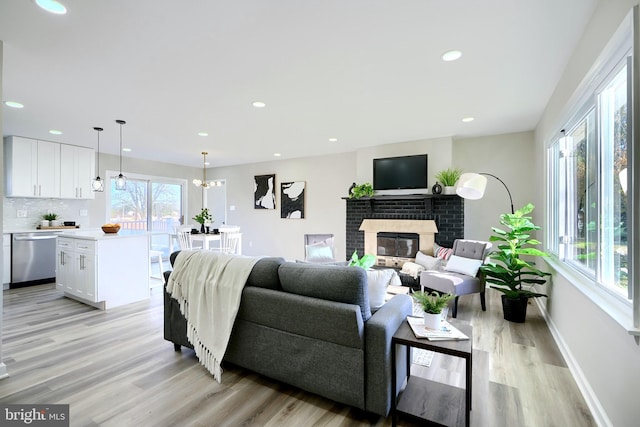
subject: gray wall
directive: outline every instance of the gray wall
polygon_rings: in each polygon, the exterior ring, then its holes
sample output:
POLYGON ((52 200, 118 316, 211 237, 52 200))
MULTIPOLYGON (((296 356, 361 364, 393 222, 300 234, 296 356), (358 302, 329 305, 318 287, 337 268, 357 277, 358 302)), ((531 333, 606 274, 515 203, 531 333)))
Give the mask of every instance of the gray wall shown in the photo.
MULTIPOLYGON (((555 333, 567 360, 573 367, 573 372, 602 425, 627 426, 637 425, 640 415, 638 400, 640 393, 640 348, 631 335, 583 292, 566 273, 554 271, 549 299, 545 303, 551 329, 555 333)), ((535 132, 536 152, 535 176, 540 178, 541 183, 545 176, 543 159, 547 142, 559 132, 567 113, 567 103, 621 22, 637 1, 627 0, 609 1, 601 0, 593 15, 587 29, 575 50, 557 87, 547 106, 535 132)))

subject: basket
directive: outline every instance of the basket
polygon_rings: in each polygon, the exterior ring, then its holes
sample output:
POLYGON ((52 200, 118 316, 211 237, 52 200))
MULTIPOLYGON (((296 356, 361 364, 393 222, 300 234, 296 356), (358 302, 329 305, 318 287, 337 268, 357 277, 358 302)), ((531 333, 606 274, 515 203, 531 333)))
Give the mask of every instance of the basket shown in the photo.
POLYGON ((119 224, 111 224, 109 225, 104 225, 101 227, 104 233, 111 234, 119 233, 118 232, 121 227, 119 224))

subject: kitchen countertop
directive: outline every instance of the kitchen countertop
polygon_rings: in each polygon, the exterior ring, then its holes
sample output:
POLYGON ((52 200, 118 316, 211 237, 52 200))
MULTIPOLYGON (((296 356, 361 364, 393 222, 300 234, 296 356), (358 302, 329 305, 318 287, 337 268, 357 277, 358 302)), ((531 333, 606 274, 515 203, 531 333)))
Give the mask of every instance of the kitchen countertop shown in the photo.
POLYGON ((122 230, 117 233, 112 233, 108 234, 103 232, 101 229, 83 230, 75 229, 77 230, 62 230, 64 231, 58 235, 60 237, 89 240, 94 240, 117 239, 136 237, 144 236, 148 236, 156 233, 152 233, 145 231, 122 230))
POLYGON ((45 229, 27 228, 22 229, 3 229, 2 233, 5 234, 31 233, 49 233, 54 232, 58 234, 61 232, 72 231, 102 231, 98 228, 88 228, 84 229, 78 228, 73 229, 69 228, 70 229, 45 229))

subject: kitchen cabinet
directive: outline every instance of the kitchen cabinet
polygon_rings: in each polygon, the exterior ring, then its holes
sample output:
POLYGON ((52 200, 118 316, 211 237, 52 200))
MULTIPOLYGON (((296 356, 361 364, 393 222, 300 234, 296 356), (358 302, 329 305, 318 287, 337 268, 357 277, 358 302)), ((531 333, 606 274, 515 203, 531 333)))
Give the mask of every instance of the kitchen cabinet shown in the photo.
POLYGON ((5 138, 4 147, 6 197, 13 197, 60 198, 60 143, 36 140, 22 137, 11 136, 5 138))
POLYGON ((2 273, 3 280, 3 284, 9 284, 11 281, 11 234, 3 234, 3 275, 2 273))
POLYGON ((101 232, 67 232, 57 238, 57 258, 56 285, 66 296, 101 309, 107 309, 149 298, 149 238, 147 233, 128 235, 108 235, 101 232))
POLYGON ((60 149, 60 197, 71 199, 94 199, 94 193, 91 188, 91 182, 95 175, 95 153, 93 149, 83 147, 61 144, 60 149))

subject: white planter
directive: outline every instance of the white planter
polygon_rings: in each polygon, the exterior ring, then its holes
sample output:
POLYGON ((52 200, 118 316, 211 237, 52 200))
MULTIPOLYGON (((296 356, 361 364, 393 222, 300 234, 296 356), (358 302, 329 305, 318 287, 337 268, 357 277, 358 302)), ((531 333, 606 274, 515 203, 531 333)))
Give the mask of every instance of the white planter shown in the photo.
POLYGON ((455 191, 455 186, 444 186, 443 189, 443 194, 448 195, 452 195, 456 194, 455 191))
POLYGON ((50 223, 51 226, 54 227, 62 226, 63 222, 64 221, 58 220, 51 220, 50 223))
POLYGON ((49 227, 50 225, 50 221, 48 220, 41 220, 40 225, 42 227, 49 227))
POLYGON ((442 315, 441 313, 437 314, 433 314, 425 312, 424 313, 424 323, 425 327, 430 329, 439 330, 441 329, 442 321, 442 315))

